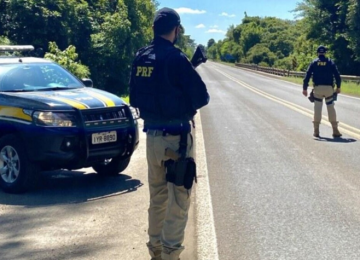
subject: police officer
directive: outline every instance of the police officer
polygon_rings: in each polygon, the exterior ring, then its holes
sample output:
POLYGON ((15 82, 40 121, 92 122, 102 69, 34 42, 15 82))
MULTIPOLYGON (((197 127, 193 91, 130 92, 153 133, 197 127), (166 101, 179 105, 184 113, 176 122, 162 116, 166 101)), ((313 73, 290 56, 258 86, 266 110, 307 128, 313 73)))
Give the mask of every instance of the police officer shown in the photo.
POLYGON ((306 98, 308 94, 307 90, 309 81, 311 77, 314 84, 313 94, 314 106, 314 118, 313 122, 314 128, 314 132, 313 137, 320 137, 319 127, 322 117, 322 113, 323 99, 326 102, 329 120, 332 126, 333 132, 333 137, 340 137, 342 136, 338 129, 338 122, 336 116, 336 112, 334 106, 334 97, 340 92, 341 82, 341 78, 339 73, 337 67, 333 61, 325 56, 327 49, 323 46, 319 46, 317 50, 318 58, 314 59, 309 66, 305 77, 303 81, 303 94, 306 98), (335 96, 334 93, 334 78, 335 76, 336 85, 335 96))
POLYGON ((180 134, 186 131, 186 157, 193 157, 193 142, 190 123, 198 109, 208 104, 209 98, 206 86, 184 53, 174 46, 181 29, 179 14, 174 10, 169 8, 162 8, 155 15, 153 26, 154 38, 150 45, 139 50, 133 62, 130 83, 130 104, 140 110, 140 116, 144 121, 144 130, 146 134, 146 149, 148 168, 148 176, 150 195, 150 205, 148 211, 148 217, 149 225, 148 230, 149 240, 147 244, 152 259, 178 260, 180 254, 183 250, 184 231, 187 222, 190 203, 190 190, 166 181, 166 169, 164 165, 170 158, 164 151, 168 148, 174 151, 179 151, 180 134))

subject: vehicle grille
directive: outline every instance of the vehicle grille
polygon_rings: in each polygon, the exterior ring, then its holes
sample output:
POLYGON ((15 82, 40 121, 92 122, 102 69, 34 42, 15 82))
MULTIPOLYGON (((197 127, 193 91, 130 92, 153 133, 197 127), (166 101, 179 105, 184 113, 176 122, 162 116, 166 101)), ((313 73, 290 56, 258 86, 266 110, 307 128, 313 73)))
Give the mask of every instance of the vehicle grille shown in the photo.
POLYGON ((123 107, 106 108, 98 109, 92 109, 82 110, 82 114, 84 121, 85 127, 101 127, 105 126, 124 125, 128 124, 130 121, 131 114, 127 107, 123 106, 123 107))

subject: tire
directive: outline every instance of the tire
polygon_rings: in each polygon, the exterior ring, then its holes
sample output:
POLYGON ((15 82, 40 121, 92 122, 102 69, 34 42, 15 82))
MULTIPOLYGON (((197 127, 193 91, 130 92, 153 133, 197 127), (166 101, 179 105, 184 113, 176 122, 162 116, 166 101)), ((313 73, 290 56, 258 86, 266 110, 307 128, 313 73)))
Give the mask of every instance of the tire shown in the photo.
POLYGON ((6 135, 0 138, 0 186, 5 192, 12 193, 22 193, 34 187, 37 183, 39 175, 40 175, 35 165, 29 161, 28 157, 27 157, 24 145, 22 145, 21 140, 14 135, 10 134, 11 135, 6 135))
POLYGON ((116 158, 111 159, 111 161, 105 160, 103 162, 93 165, 92 168, 100 175, 107 176, 111 176, 119 174, 119 173, 124 171, 128 166, 130 162, 131 157, 124 158, 118 157, 116 158))

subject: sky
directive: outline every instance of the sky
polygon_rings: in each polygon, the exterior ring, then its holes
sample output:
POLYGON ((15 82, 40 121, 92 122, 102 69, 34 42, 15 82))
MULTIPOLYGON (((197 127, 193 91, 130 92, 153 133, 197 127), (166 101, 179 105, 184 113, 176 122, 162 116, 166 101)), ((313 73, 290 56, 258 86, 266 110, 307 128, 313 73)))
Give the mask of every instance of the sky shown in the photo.
POLYGON ((181 22, 185 29, 185 34, 190 36, 198 44, 202 44, 206 46, 209 39, 213 38, 216 42, 221 39, 224 39, 228 28, 232 25, 240 25, 246 11, 248 16, 273 17, 277 17, 283 19, 287 19, 294 20, 294 13, 289 11, 296 9, 297 3, 302 2, 301 0, 215 0, 158 0, 159 4, 158 8, 167 7, 175 9, 179 14, 181 18, 181 22))

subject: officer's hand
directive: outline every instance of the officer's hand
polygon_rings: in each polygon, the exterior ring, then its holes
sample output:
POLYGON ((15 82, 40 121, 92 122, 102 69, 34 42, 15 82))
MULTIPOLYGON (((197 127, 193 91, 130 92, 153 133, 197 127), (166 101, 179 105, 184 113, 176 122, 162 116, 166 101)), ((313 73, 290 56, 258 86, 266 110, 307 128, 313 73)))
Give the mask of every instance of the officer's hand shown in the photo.
POLYGON ((340 88, 336 88, 336 93, 341 93, 341 89, 340 88))
POLYGON ((308 94, 307 90, 303 90, 303 92, 302 92, 305 97, 309 96, 308 95, 308 94))

